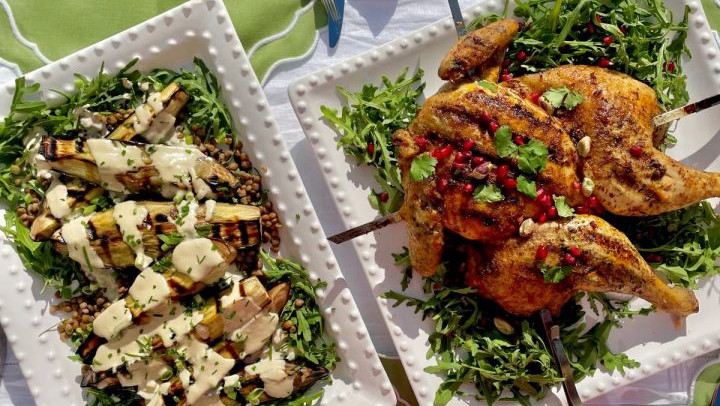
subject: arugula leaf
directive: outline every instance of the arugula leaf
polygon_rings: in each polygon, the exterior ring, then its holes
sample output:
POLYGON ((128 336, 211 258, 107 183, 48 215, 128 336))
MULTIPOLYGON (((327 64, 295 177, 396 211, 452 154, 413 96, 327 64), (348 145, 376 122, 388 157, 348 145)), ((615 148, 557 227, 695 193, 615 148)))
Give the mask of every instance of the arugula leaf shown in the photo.
POLYGON ((534 199, 537 197, 537 193, 536 182, 528 180, 524 175, 519 175, 517 178, 517 190, 522 193, 534 199))
POLYGON ((502 201, 504 197, 500 188, 493 184, 486 184, 477 187, 473 193, 473 200, 477 203, 492 203, 502 201))
POLYGON ((521 171, 532 174, 536 174, 542 172, 547 164, 548 160, 548 152, 547 148, 543 142, 533 139, 527 143, 518 147, 518 166, 521 171))
POLYGON ((339 132, 338 144, 348 156, 356 158, 358 163, 373 166, 377 171, 375 178, 383 192, 388 194, 388 200, 381 203, 376 192, 371 192, 369 198, 371 205, 383 215, 397 211, 403 203, 403 191, 392 136, 396 130, 407 127, 415 116, 418 109, 418 100, 422 93, 425 85, 422 81, 423 71, 418 69, 413 75, 408 77, 406 69, 394 81, 382 76, 382 85, 366 84, 356 93, 338 86, 338 91, 348 104, 339 111, 324 106, 320 108, 329 125, 339 132), (373 146, 371 154, 368 146, 371 142, 373 146))
POLYGON ((424 153, 417 156, 411 161, 410 175, 412 179, 417 182, 429 178, 435 171, 435 167, 438 161, 433 157, 430 156, 429 153, 424 153))
POLYGON ((553 284, 561 282, 563 279, 573 271, 572 267, 568 265, 560 266, 549 267, 543 264, 539 268, 544 279, 548 283, 553 283, 553 284))
POLYGON ((512 137, 512 132, 509 126, 503 125, 498 128, 495 133, 494 140, 495 147, 500 157, 503 158, 512 156, 516 154, 518 150, 518 146, 513 142, 512 137))
POLYGON ((584 101, 582 95, 563 86, 559 88, 550 89, 543 93, 542 97, 552 106, 555 108, 563 108, 567 110, 572 110, 579 104, 584 101))
POLYGON ((564 218, 571 217, 575 214, 574 209, 570 207, 566 201, 566 197, 562 196, 553 195, 553 199, 556 207, 558 216, 564 218))

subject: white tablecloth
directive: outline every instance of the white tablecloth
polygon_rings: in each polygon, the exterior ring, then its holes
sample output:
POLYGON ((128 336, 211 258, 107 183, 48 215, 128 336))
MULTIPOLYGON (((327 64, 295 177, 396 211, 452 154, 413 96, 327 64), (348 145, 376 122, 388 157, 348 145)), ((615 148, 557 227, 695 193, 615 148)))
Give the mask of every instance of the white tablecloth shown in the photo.
MULTIPOLYGON (((320 40, 311 55, 304 60, 283 65, 271 75, 265 87, 270 104, 297 165, 326 232, 331 233, 339 231, 341 227, 330 196, 321 179, 321 174, 310 148, 291 108, 287 93, 287 85, 300 76, 331 65, 447 16, 449 12, 446 2, 437 0, 347 0, 344 27, 339 45, 334 49, 327 48, 327 32, 321 32, 320 40)), ((718 356, 716 352, 711 357, 703 357, 677 366, 668 371, 657 374, 633 385, 593 401, 592 405, 684 405, 687 401, 689 384, 699 366, 718 356)), ((376 304, 375 299, 359 269, 345 269, 345 275, 379 352, 392 355, 395 351, 376 304)), ((33 403, 13 355, 9 350, 0 388, 0 406, 29 406, 33 403)), ((333 247, 341 267, 351 253, 349 248, 333 247)), ((472 5, 478 0, 459 0, 463 7, 472 5)), ((0 71, 0 80, 9 79, 6 72, 0 71)))

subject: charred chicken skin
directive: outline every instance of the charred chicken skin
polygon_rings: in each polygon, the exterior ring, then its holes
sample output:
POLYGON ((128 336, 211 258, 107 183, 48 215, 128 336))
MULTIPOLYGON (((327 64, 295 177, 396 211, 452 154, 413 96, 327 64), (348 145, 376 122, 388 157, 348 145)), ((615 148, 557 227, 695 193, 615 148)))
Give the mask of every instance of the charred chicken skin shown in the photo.
POLYGON ((650 215, 677 209, 712 196, 720 196, 719 175, 702 173, 683 166, 655 148, 664 131, 655 129, 650 119, 661 111, 653 90, 630 77, 600 68, 581 66, 564 66, 495 85, 487 82, 457 83, 474 76, 497 82, 498 62, 521 24, 504 19, 473 32, 458 42, 444 59, 439 70, 440 77, 455 82, 428 99, 407 130, 398 131, 394 136, 406 196, 400 214, 408 228, 413 268, 425 276, 434 274, 441 261, 447 232, 457 234, 466 239, 466 280, 481 294, 499 303, 508 312, 525 316, 547 307, 556 314, 565 302, 579 291, 627 293, 644 298, 661 310, 682 316, 698 311, 697 301, 691 291, 671 287, 658 277, 624 235, 598 216, 582 215, 569 219, 558 218, 558 198, 581 214, 600 214, 605 211, 623 215, 650 215), (541 170, 529 174, 518 156, 500 152, 495 133, 503 126, 509 126, 515 146, 540 141, 547 149, 547 160, 541 170), (583 101, 573 110, 563 110, 555 114, 532 101, 533 95, 564 86, 582 95, 583 101), (426 153, 437 160, 433 176, 418 181, 409 175, 413 160, 426 153), (572 271, 558 283, 546 283, 541 268, 570 265, 572 271), (475 193, 488 184, 503 194, 501 199, 478 199, 475 193), (531 178, 537 197, 517 189, 519 176, 531 178), (591 148, 579 155, 577 142, 588 136, 591 148), (521 234, 519 228, 529 218, 540 225, 521 234), (582 191, 580 185, 590 177, 596 186, 592 192, 582 191), (568 249, 581 252, 568 260, 568 249), (548 251, 539 262, 538 254, 548 251))

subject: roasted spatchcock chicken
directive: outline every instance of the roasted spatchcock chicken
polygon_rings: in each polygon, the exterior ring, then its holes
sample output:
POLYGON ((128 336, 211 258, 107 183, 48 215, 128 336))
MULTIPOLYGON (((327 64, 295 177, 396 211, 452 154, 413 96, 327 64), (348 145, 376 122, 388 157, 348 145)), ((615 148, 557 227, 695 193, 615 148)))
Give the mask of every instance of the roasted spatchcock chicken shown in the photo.
POLYGON ((425 276, 434 274, 442 259, 447 233, 461 235, 467 259, 463 266, 467 283, 511 313, 527 316, 545 307, 557 314, 564 303, 578 291, 627 293, 644 298, 664 312, 685 316, 698 311, 698 302, 691 291, 667 285, 644 260, 626 236, 598 216, 605 212, 629 216, 653 215, 677 209, 720 194, 720 175, 693 170, 674 160, 656 148, 665 136, 665 128, 655 128, 651 119, 662 111, 652 88, 624 74, 597 67, 567 65, 497 83, 505 50, 521 27, 519 21, 501 20, 469 34, 456 44, 441 63, 439 77, 451 81, 427 101, 409 127, 394 134, 406 196, 400 215, 407 224, 413 268, 425 276), (547 150, 547 162, 532 174, 526 157, 499 150, 496 132, 509 130, 514 148, 541 142, 547 150), (582 97, 574 108, 553 109, 538 99, 544 92, 561 87, 582 97), (410 172, 414 158, 427 154, 437 160, 433 175, 423 180, 413 179, 410 172), (542 274, 549 269, 572 269, 560 282, 548 283, 542 274), (568 208, 573 208, 577 216, 567 217, 568 208), (477 196, 485 187, 492 195, 477 196), (523 180, 524 188, 520 190, 518 180, 523 180), (528 191, 528 180, 534 190, 528 191))

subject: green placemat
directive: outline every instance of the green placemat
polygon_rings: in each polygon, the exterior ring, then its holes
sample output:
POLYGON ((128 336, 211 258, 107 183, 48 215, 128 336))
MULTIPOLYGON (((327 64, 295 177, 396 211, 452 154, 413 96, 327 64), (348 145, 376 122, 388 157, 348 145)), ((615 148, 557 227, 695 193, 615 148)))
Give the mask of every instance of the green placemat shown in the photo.
MULTIPOLYGON (((18 73, 27 72, 92 44, 183 3, 186 0, 96 0, 92 1, 72 0, 0 0, 0 64, 11 67, 18 73)), ((326 15, 320 1, 310 0, 226 0, 225 3, 239 37, 250 56, 252 64, 261 81, 278 61, 303 55, 314 45, 316 29, 326 25, 326 15)))

